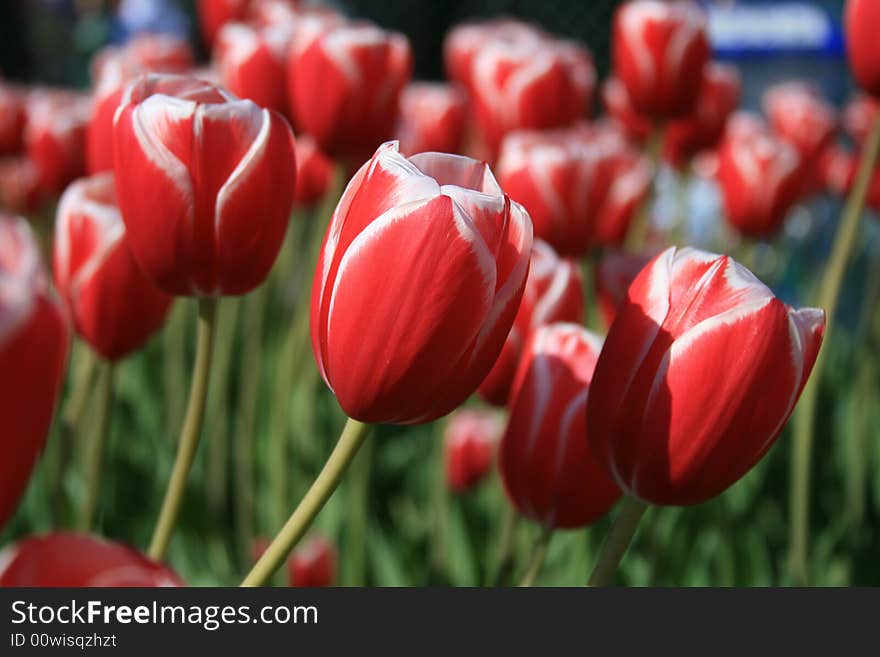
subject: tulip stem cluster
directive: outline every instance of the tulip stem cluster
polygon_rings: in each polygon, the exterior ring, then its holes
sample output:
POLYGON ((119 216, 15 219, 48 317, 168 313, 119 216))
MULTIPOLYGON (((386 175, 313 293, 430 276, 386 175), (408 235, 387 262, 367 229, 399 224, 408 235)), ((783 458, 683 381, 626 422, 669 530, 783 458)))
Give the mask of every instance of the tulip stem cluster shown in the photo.
POLYGON ((532 587, 543 565, 546 555, 553 529, 548 527, 542 529, 533 549, 530 561, 526 571, 520 583, 519 587, 532 587))
MULTIPOLYGON (((821 351, 815 365, 813 375, 804 388, 801 401, 794 414, 794 439, 791 477, 790 528, 790 549, 791 571, 794 583, 798 585, 805 585, 808 580, 808 545, 810 497, 809 493, 811 460, 818 395, 824 358, 821 351)), ((835 238, 829 260, 820 283, 816 305, 826 311, 826 341, 834 318, 846 269, 855 245, 861 216, 864 208, 880 147, 880 117, 874 124, 863 151, 855 184, 847 200, 842 219, 835 238)))
POLYGON ((98 421, 88 443, 86 456, 85 471, 86 494, 81 511, 79 526, 81 531, 87 532, 91 530, 94 523, 94 519, 98 504, 103 456, 110 428, 113 403, 113 391, 114 367, 112 363, 108 362, 102 364, 99 380, 99 412, 98 421))
POLYGON ((595 587, 606 586, 611 584, 620 562, 632 540, 642 517, 647 509, 647 505, 630 496, 624 496, 621 502, 619 511, 604 541, 597 561, 587 585, 595 587))
POLYGON ((503 586, 507 584, 514 566, 514 537, 517 524, 519 517, 515 509, 512 505, 506 505, 504 510, 499 541, 498 558, 498 564, 495 577, 495 586, 503 586))
POLYGON ((242 582, 242 587, 255 587, 264 585, 284 562, 292 549, 302 537, 334 491, 369 433, 370 426, 349 418, 344 428, 337 444, 320 473, 287 522, 242 582))
POLYGON ((196 357, 187 410, 179 442, 172 472, 148 552, 149 556, 160 562, 165 556, 182 503, 188 476, 194 460, 204 419, 214 342, 216 299, 208 297, 199 300, 199 312, 196 357))

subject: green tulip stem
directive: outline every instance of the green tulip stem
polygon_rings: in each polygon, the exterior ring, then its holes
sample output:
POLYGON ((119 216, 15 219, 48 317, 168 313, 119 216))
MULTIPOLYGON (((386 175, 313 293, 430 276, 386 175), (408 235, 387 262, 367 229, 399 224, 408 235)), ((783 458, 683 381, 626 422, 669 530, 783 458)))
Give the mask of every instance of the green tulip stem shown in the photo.
POLYGON ((603 543, 598 559, 588 582, 588 586, 601 587, 611 585, 618 567, 636 532, 639 523, 647 508, 646 504, 628 496, 624 496, 621 503, 621 507, 603 543))

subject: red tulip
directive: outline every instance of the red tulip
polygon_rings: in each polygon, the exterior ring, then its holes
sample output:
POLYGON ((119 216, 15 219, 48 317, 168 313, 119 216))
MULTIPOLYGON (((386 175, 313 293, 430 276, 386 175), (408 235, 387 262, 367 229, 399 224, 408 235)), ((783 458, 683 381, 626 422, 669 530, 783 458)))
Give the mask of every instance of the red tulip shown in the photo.
MULTIPOLYGON (((836 146, 827 150, 823 155, 819 164, 822 178, 825 188, 834 194, 841 197, 850 193, 855 182, 860 162, 859 156, 836 146)), ((880 213, 880 167, 875 167, 868 184, 866 200, 867 206, 880 213)))
POLYGON ((605 323, 609 328, 612 324, 618 308, 625 299, 628 288, 638 274, 651 259, 643 255, 630 253, 622 250, 617 250, 603 254, 602 258, 596 260, 593 272, 594 287, 599 309, 605 323))
POLYGON ((350 181, 331 220, 317 267, 312 295, 311 329, 314 354, 324 378, 349 417, 369 423, 417 424, 440 418, 461 404, 479 386, 498 356, 516 314, 527 275, 533 228, 526 212, 504 194, 485 164, 460 156, 424 152, 406 159, 399 154, 396 143, 385 143, 350 181))
POLYGON ((35 164, 26 157, 0 158, 0 207, 14 213, 25 214, 36 212, 50 194, 42 186, 39 173, 35 164))
POLYGON ((810 308, 795 310, 778 300, 753 274, 730 258, 692 249, 671 247, 657 256, 634 280, 611 328, 595 371, 587 409, 587 433, 592 451, 610 476, 630 495, 648 503, 683 505, 700 503, 719 494, 749 471, 769 449, 785 425, 815 362, 824 332, 824 311, 810 308))
POLYGON ((333 160, 319 150, 314 140, 307 133, 298 137, 296 143, 296 155, 297 163, 296 185, 294 199, 295 205, 299 207, 311 207, 325 198, 333 181, 335 170, 335 164, 333 160))
POLYGON ((69 336, 66 320, 55 297, 50 293, 48 279, 43 270, 38 245, 25 220, 0 213, 0 415, 3 419, 0 447, 4 455, 0 463, 0 529, 16 509, 44 445, 61 385, 67 356, 69 336))
POLYGON ((402 34, 385 31, 371 24, 338 24, 326 22, 298 32, 289 57, 289 101, 297 128, 313 136, 321 149, 332 155, 345 157, 357 164, 368 158, 378 145, 393 136, 398 110, 399 95, 411 76, 412 58, 408 41, 402 34))
POLYGON ((202 36, 207 48, 211 48, 220 29, 227 23, 233 21, 239 21, 247 19, 252 0, 198 0, 197 7, 202 36))
POLYGON ((53 261, 56 285, 69 309, 78 333, 103 357, 112 361, 118 360, 139 349, 163 324, 173 298, 154 287, 146 278, 136 263, 126 242, 125 229, 116 201, 113 173, 105 173, 74 182, 61 197, 56 220, 53 261))
POLYGON ((400 113, 397 130, 397 136, 401 145, 401 151, 406 154, 412 154, 429 151, 455 153, 460 152, 464 137, 467 105, 465 96, 458 88, 447 84, 413 83, 404 90, 400 98, 400 113))
POLYGON ((650 194, 653 182, 652 166, 644 156, 629 147, 623 146, 608 151, 607 167, 609 167, 611 183, 607 189, 602 203, 598 208, 594 235, 596 243, 605 246, 619 246, 624 243, 636 214, 650 194))
POLYGON ((632 105, 627 89, 618 78, 611 76, 604 81, 601 90, 602 101, 606 113, 613 122, 617 123, 631 141, 638 143, 645 143, 650 136, 652 131, 652 123, 650 118, 639 113, 632 105))
POLYGON ((30 536, 4 549, 0 556, 0 587, 170 587, 183 586, 184 582, 170 569, 149 559, 133 548, 92 536, 59 531, 41 536, 30 536))
POLYGON ((510 399, 510 418, 500 446, 499 465, 507 494, 520 513, 548 528, 574 528, 591 524, 607 513, 620 496, 620 491, 602 470, 587 447, 585 411, 588 397, 592 395, 594 370, 602 345, 599 337, 574 324, 558 323, 538 328, 529 340, 518 368, 510 399))
POLYGON ((223 84, 237 96, 252 100, 258 105, 283 113, 287 113, 287 54, 292 36, 291 30, 283 27, 260 27, 234 22, 225 25, 218 33, 214 52, 223 84))
POLYGON ((443 435, 444 446, 446 481, 448 486, 454 493, 465 493, 476 487, 488 474, 492 467, 498 442, 503 428, 501 416, 497 412, 468 409, 461 409, 450 416, 443 435))
POLYGON ((686 115, 696 103, 703 77, 703 70, 709 59, 710 51, 702 12, 697 4, 689 1, 631 0, 619 7, 615 14, 612 39, 612 55, 615 74, 622 82, 637 112, 655 119, 666 119, 686 115))
POLYGON ((326 587, 335 585, 338 556, 335 546, 327 539, 320 535, 314 535, 312 538, 294 550, 289 561, 289 587, 326 587))
POLYGON ((874 0, 847 0, 844 17, 846 37, 846 44, 849 63, 856 80, 863 90, 875 97, 880 97, 880 42, 877 37, 877 27, 880 23, 880 5, 874 0))
POLYGON ((880 101, 870 96, 863 94, 858 94, 849 101, 844 109, 842 120, 844 129, 857 145, 861 145, 865 143, 873 126, 880 116, 880 101))
POLYGON ((717 176, 723 195, 727 221, 744 235, 761 237, 772 235, 779 230, 789 210, 798 199, 802 191, 801 160, 796 150, 786 142, 764 129, 737 121, 728 132, 719 150, 718 171, 717 176))
POLYGON ((507 403, 511 385, 526 341, 533 330, 542 325, 557 322, 581 322, 584 315, 584 299, 582 279, 576 263, 569 259, 560 259, 550 245, 540 240, 535 240, 532 249, 529 273, 519 309, 498 359, 478 390, 480 395, 490 403, 501 407, 507 403))
POLYGON ((90 113, 89 98, 72 92, 56 90, 41 90, 32 93, 27 102, 27 124, 25 135, 27 155, 34 163, 39 174, 41 187, 53 194, 60 194, 68 184, 85 173, 85 142, 90 113))
POLYGON ((493 38, 480 48, 472 60, 469 91, 472 96, 476 120, 489 151, 495 154, 505 134, 518 129, 541 130, 566 126, 585 116, 589 108, 595 85, 595 71, 591 54, 585 47, 577 43, 542 34, 540 40, 532 37, 493 38))
POLYGON ((21 92, 0 82, 0 155, 15 155, 20 153, 23 147, 22 136, 25 128, 26 120, 25 104, 21 92))
POLYGON ((700 151, 714 147, 722 137, 728 119, 738 106, 741 93, 741 81, 736 68, 727 65, 711 62, 705 67, 699 93, 692 111, 684 117, 670 121, 665 127, 663 149, 665 160, 677 167, 683 167, 700 151))
POLYGON ((247 293, 262 282, 272 266, 283 241, 293 201, 296 172, 293 135, 286 121, 278 114, 232 96, 225 90, 192 78, 169 75, 143 75, 127 89, 114 123, 115 166, 118 202, 126 228, 128 241, 136 260, 151 281, 166 292, 178 295, 226 295, 247 293))

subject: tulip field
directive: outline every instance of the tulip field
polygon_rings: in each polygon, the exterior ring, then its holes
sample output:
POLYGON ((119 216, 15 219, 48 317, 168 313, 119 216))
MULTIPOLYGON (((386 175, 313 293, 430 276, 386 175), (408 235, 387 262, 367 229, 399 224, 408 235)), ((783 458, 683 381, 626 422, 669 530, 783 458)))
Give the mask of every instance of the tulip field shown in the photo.
POLYGON ((461 19, 442 35, 443 80, 423 80, 413 37, 333 4, 287 0, 202 0, 162 3, 195 17, 190 33, 134 32, 90 52, 88 86, 53 86, 0 70, 0 543, 0 586, 880 586, 880 112, 880 2, 849 0, 835 4, 846 99, 829 98, 809 73, 754 83, 761 64, 729 56, 711 4, 687 0, 627 0, 616 4, 599 53, 586 40, 507 13, 461 19))

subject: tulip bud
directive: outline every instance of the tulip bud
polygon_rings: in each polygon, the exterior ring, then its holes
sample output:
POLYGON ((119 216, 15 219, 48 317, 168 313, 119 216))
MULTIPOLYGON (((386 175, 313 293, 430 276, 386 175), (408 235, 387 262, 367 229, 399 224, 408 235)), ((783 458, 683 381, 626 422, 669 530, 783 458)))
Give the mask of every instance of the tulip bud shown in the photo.
POLYGON ((311 207, 325 198, 333 181, 336 166, 332 159, 319 150, 313 138, 306 134, 298 136, 296 143, 297 174, 294 200, 296 207, 311 207))
POLYGON ((44 445, 62 382, 67 355, 69 338, 67 323, 57 300, 50 292, 47 277, 43 271, 38 245, 25 220, 0 213, 0 415, 3 419, 3 429, 0 433, 0 447, 4 456, 0 463, 0 530, 15 510, 44 445))
POLYGON ((647 141, 652 131, 652 123, 650 118, 639 113, 633 106, 626 88, 618 78, 611 76, 604 81, 601 90, 601 95, 603 106, 608 117, 621 128, 630 141, 641 144, 647 141))
POLYGON ((27 102, 27 123, 25 138, 27 155, 34 163, 40 176, 40 187, 52 194, 60 194, 68 184, 85 173, 85 149, 86 131, 89 120, 90 106, 88 98, 72 92, 55 90, 41 90, 32 93, 27 102))
POLYGON ((331 155, 349 158, 356 164, 362 162, 384 141, 392 137, 397 119, 399 95, 411 76, 412 57, 408 40, 402 34, 385 31, 371 24, 341 24, 325 21, 312 28, 303 28, 298 32, 289 56, 289 101, 297 129, 308 133, 314 137, 320 148, 331 155))
POLYGON ((0 556, 0 587, 169 587, 184 586, 184 582, 170 569, 149 559, 133 548, 92 536, 60 531, 40 536, 30 536, 4 549, 0 556))
POLYGON ((825 327, 824 311, 811 308, 795 310, 778 300, 753 274, 730 258, 692 249, 671 247, 654 258, 635 279, 611 327, 594 374, 587 410, 587 433, 592 451, 610 476, 629 494, 647 503, 680 505, 697 504, 718 495, 748 472, 770 448, 785 425, 816 360, 825 327))
POLYGON ((877 27, 880 23, 880 5, 874 0, 847 0, 844 18, 848 59, 854 76, 863 90, 875 97, 880 97, 880 43, 877 38, 877 27))
POLYGON ((565 126, 586 116, 593 95, 596 75, 591 54, 585 47, 577 43, 542 34, 539 39, 518 37, 507 40, 500 38, 492 38, 474 55, 470 77, 470 92, 473 98, 475 117, 489 151, 496 154, 504 135, 519 129, 540 130, 565 126))
POLYGON ((496 449, 503 427, 501 416, 497 412, 468 409, 461 409, 450 416, 443 435, 446 479, 448 487, 455 493, 465 493, 476 487, 490 472, 495 456, 496 449))
POLYGON ((865 94, 858 94, 849 101, 844 109, 842 121, 844 129, 857 145, 861 145, 865 143, 874 124, 880 117, 880 101, 865 94))
POLYGON ((575 528, 591 524, 607 513, 620 496, 620 491, 599 466, 590 452, 585 437, 587 433, 585 411, 594 370, 602 345, 599 337, 574 324, 558 323, 541 327, 532 334, 521 359, 511 393, 509 421, 500 445, 499 466, 507 494, 520 513, 548 528, 575 528))
POLYGON ((728 119, 738 106, 741 93, 741 82, 737 70, 731 66, 710 62, 704 69, 702 83, 694 106, 690 113, 681 118, 670 121, 664 128, 663 154, 666 161, 677 167, 683 167, 700 151, 714 147, 722 137, 728 119))
POLYGON ((629 286, 650 259, 643 255, 630 253, 622 250, 615 250, 603 254, 601 258, 595 261, 593 277, 595 292, 600 312, 607 327, 612 326, 617 309, 624 300, 629 286))
POLYGON ((0 155, 15 155, 20 153, 23 147, 22 136, 25 128, 26 116, 24 101, 22 93, 0 82, 0 155))
POLYGON ((264 281, 281 247, 293 202, 296 171, 293 135, 287 122, 277 113, 260 108, 251 101, 237 99, 223 89, 192 78, 170 75, 143 76, 127 88, 114 122, 115 171, 118 202, 126 228, 128 243, 141 269, 156 286, 171 294, 203 296, 244 294, 264 281))
POLYGON ((326 587, 335 585, 338 558, 335 546, 326 538, 320 535, 314 535, 306 542, 294 550, 290 558, 288 569, 289 587, 326 587))
POLYGON ((317 266, 311 304, 312 347, 322 375, 349 417, 368 423, 417 424, 437 419, 460 405, 480 384, 497 358, 517 312, 527 273, 532 240, 532 226, 525 209, 508 199, 485 164, 460 156, 427 152, 404 159, 394 142, 383 144, 349 183, 332 217, 317 266))
POLYGON ((763 127, 748 127, 742 123, 735 123, 732 129, 728 131, 719 149, 717 177, 724 197, 724 205, 728 222, 744 235, 761 237, 775 234, 781 226, 789 210, 798 200, 802 191, 801 160, 794 148, 763 127))
POLYGON ((636 214, 650 194, 653 182, 653 169, 648 160, 636 151, 625 145, 607 152, 607 164, 611 182, 606 191, 604 199, 597 211, 594 239, 597 244, 605 246, 620 246, 624 243, 636 214))
POLYGON ((38 211, 43 203, 50 194, 43 188, 36 165, 27 157, 0 158, 0 207, 14 213, 26 214, 38 211))
POLYGON ((239 23, 228 23, 218 32, 214 53, 223 83, 231 92, 240 97, 254 101, 257 105, 283 113, 287 113, 287 54, 292 35, 291 30, 281 27, 260 27, 239 23))
POLYGON ((709 59, 710 51, 703 14, 698 5, 691 1, 630 0, 619 7, 615 14, 612 39, 612 52, 614 71, 625 87, 633 105, 638 113, 657 119, 673 118, 687 114, 695 104, 703 78, 703 69, 709 59))
POLYGON ((569 259, 560 259, 550 245, 540 240, 535 240, 532 248, 529 273, 518 312, 498 359, 477 392, 488 402, 501 407, 507 403, 511 385, 526 341, 533 330, 542 325, 557 322, 581 322, 584 314, 584 297, 581 276, 576 263, 569 259))
POLYGON ((439 152, 456 153, 461 150, 464 136, 467 106, 464 94, 456 87, 444 84, 412 83, 404 90, 400 98, 400 115, 397 128, 397 136, 401 145, 401 151, 406 154, 413 154, 423 152, 439 152))
POLYGON ((53 260, 56 286, 66 302, 78 333, 103 357, 112 361, 118 360, 139 349, 164 323, 172 298, 154 287, 146 278, 136 263, 127 244, 124 225, 117 205, 113 174, 105 173, 74 182, 64 193, 59 203, 56 221, 53 260))

